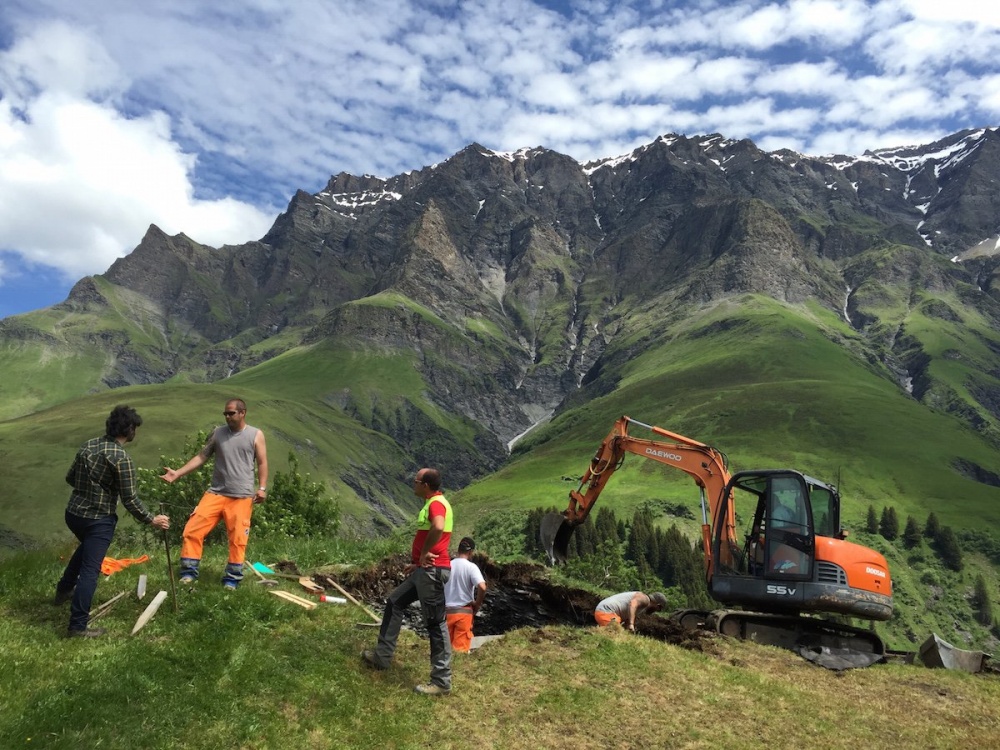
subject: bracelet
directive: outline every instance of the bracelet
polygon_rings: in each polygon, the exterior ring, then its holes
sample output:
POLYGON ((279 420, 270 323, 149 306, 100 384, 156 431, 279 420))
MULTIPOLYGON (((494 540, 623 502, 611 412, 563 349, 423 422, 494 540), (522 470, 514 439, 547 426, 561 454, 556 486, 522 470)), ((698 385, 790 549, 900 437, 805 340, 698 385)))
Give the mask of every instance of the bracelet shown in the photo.
POLYGON ((267 493, 266 492, 266 487, 262 486, 259 489, 259 491, 267 493))

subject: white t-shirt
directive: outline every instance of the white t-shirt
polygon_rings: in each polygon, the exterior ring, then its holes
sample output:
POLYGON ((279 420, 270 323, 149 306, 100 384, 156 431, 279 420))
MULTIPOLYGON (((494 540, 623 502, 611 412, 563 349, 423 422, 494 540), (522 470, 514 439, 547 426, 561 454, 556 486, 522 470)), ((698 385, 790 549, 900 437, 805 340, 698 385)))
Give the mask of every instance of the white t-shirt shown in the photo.
POLYGON ((477 565, 462 557, 454 557, 451 562, 451 574, 445 586, 445 607, 462 607, 471 604, 475 599, 475 591, 479 584, 486 581, 477 565))

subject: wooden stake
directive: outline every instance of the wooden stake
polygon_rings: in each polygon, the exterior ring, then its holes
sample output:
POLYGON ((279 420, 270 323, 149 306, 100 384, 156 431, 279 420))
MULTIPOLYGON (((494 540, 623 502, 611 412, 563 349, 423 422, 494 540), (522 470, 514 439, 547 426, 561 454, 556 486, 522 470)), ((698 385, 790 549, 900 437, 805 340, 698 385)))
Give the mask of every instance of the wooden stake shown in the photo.
POLYGON ((113 597, 92 610, 89 614, 89 619, 95 619, 107 613, 112 607, 116 603, 128 593, 123 591, 113 597))
POLYGON ((167 596, 167 591, 160 591, 154 598, 137 620, 131 632, 133 636, 142 629, 155 614, 167 596))
POLYGON ((316 603, 282 590, 270 590, 269 593, 296 604, 306 609, 313 610, 319 605, 316 603))
POLYGON ((139 576, 137 588, 137 597, 140 601, 144 598, 146 591, 147 581, 147 577, 145 573, 139 576))
MULTIPOLYGON (((167 530, 163 530, 163 537, 165 549, 172 595, 174 612, 178 613, 178 604, 174 577, 170 555, 170 551, 167 530)), ((161 502, 160 509, 163 515, 165 511, 165 503, 161 502)))

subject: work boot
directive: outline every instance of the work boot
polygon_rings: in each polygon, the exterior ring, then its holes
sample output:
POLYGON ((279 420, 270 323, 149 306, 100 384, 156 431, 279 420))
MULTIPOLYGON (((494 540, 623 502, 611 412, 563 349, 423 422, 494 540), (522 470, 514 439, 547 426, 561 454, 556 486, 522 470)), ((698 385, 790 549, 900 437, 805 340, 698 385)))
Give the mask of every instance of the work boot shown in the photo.
POLYGON ((52 601, 53 605, 58 606, 63 604, 71 600, 75 591, 75 587, 65 591, 61 591, 57 588, 55 595, 52 601))
POLYGON ((361 658, 365 665, 372 669, 379 671, 387 670, 387 667, 382 665, 377 661, 375 653, 370 650, 365 650, 361 652, 361 658))
POLYGON ((105 635, 107 631, 103 628, 89 628, 89 627, 83 630, 73 629, 67 630, 67 637, 72 638, 97 638, 105 635))
POLYGON ((414 692, 423 695, 439 697, 450 695, 450 688, 445 688, 431 683, 426 684, 419 684, 414 687, 414 692))

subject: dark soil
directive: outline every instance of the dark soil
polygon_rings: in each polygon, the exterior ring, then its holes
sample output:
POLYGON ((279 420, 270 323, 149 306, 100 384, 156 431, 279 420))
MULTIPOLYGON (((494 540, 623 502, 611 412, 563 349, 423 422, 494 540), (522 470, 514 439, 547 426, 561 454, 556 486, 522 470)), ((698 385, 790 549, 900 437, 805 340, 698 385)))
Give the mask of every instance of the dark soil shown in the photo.
MULTIPOLYGON (((548 569, 538 564, 530 563, 498 564, 481 555, 474 555, 473 560, 482 570, 488 586, 485 603, 475 622, 475 632, 477 636, 502 634, 518 628, 539 628, 552 625, 595 626, 593 612, 600 598, 591 592, 554 584, 549 580, 548 569)), ((336 574, 314 574, 312 580, 337 594, 333 582, 337 583, 372 610, 383 613, 386 599, 393 589, 404 580, 403 570, 408 562, 408 556, 401 554, 383 560, 368 568, 352 569, 336 574)), ((640 615, 635 626, 638 634, 694 649, 703 650, 710 639, 704 632, 687 630, 677 623, 661 615, 640 615)), ((404 624, 422 635, 426 634, 418 604, 414 604, 405 613, 404 624)), ((280 572, 298 574, 294 564, 280 563, 276 567, 280 572)))

